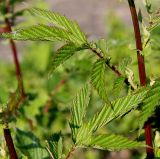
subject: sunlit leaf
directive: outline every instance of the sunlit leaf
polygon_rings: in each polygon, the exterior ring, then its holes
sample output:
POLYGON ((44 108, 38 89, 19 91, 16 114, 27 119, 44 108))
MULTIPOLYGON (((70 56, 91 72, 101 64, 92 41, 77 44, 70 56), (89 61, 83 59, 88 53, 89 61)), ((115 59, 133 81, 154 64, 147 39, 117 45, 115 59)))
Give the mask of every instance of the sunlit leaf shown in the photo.
POLYGON ((106 91, 105 76, 105 66, 106 68, 105 61, 102 59, 98 59, 100 60, 97 60, 93 66, 93 67, 91 75, 91 83, 93 86, 97 91, 99 95, 105 102, 109 104, 110 102, 107 95, 106 91))
POLYGON ((72 131, 73 140, 75 140, 78 130, 82 125, 83 123, 83 119, 86 113, 86 109, 88 105, 90 97, 90 88, 88 84, 86 84, 79 92, 73 100, 72 102, 71 113, 71 119, 70 124, 72 131))
POLYGON ((78 51, 85 49, 82 45, 82 47, 78 47, 72 43, 69 43, 60 48, 57 52, 53 57, 50 70, 50 74, 52 74, 52 73, 58 66, 62 64, 78 51))
POLYGON ((113 151, 118 151, 124 149, 132 149, 140 147, 145 147, 145 144, 140 142, 134 141, 122 136, 112 134, 110 135, 106 134, 108 135, 98 135, 91 138, 90 147, 93 147, 99 149, 113 151))
POLYGON ((56 26, 64 29, 72 34, 75 38, 77 42, 77 43, 82 44, 87 43, 87 40, 84 34, 80 29, 80 28, 76 22, 70 20, 64 16, 57 13, 41 9, 37 8, 31 8, 30 10, 29 8, 29 13, 30 11, 33 15, 42 17, 42 18, 46 19, 51 23, 52 23, 56 26))

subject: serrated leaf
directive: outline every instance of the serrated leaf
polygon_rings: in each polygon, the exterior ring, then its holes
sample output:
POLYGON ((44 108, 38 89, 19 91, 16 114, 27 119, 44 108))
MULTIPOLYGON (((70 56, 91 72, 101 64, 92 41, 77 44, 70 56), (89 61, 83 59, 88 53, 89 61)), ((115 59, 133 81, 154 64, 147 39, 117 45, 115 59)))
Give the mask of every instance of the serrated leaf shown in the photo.
POLYGON ((11 33, 5 33, 1 34, 1 37, 6 38, 11 38, 15 40, 24 40, 41 41, 61 41, 77 43, 78 42, 74 35, 67 31, 63 29, 52 26, 42 25, 44 24, 40 24, 38 25, 27 27, 23 29, 18 30, 11 33))
POLYGON ((139 126, 141 130, 144 124, 147 120, 153 113, 155 109, 159 104, 160 100, 160 94, 159 96, 160 90, 160 82, 159 81, 155 82, 153 86, 152 86, 143 102, 142 108, 139 121, 139 126))
POLYGON ((55 55, 55 57, 54 55, 52 61, 51 65, 50 74, 52 74, 52 73, 58 66, 62 64, 67 60, 73 55, 74 55, 75 52, 85 49, 86 48, 80 47, 78 47, 72 43, 69 43, 65 45, 59 49, 55 55))
POLYGON ((106 104, 102 107, 101 111, 96 114, 88 123, 89 128, 90 126, 90 131, 96 132, 95 131, 98 129, 102 127, 114 119, 121 117, 125 114, 131 110, 135 108, 142 102, 146 95, 148 91, 148 89, 144 89, 144 90, 138 92, 134 94, 125 96, 125 97, 120 98, 112 102, 112 107, 108 107, 108 105, 106 104))
POLYGON ((49 152, 52 158, 53 157, 55 159, 60 159, 62 155, 62 149, 63 147, 62 142, 62 138, 60 133, 56 134, 53 134, 47 142, 48 144, 48 148, 47 149, 49 152))
POLYGON ((110 104, 110 102, 107 95, 105 81, 105 66, 106 68, 105 61, 103 59, 99 59, 94 63, 91 75, 91 83, 93 86, 97 91, 99 95, 106 103, 110 104))
POLYGON ((106 104, 102 107, 101 111, 94 115, 93 118, 88 121, 88 123, 83 123, 82 127, 78 130, 78 133, 76 137, 76 143, 78 146, 82 146, 90 142, 91 137, 93 133, 97 131, 97 130, 110 122, 114 119, 122 117, 124 115, 133 109, 135 109, 143 100, 145 98, 148 91, 148 88, 142 88, 144 89, 137 90, 137 92, 131 95, 128 95, 124 97, 118 99, 112 102, 112 107, 110 107, 106 104))
POLYGON ((83 119, 86 113, 86 109, 89 103, 90 95, 90 88, 88 84, 86 84, 79 92, 73 100, 72 103, 71 111, 71 115, 70 128, 71 126, 73 140, 75 141, 76 136, 79 128, 81 127, 83 123, 83 119))
POLYGON ((39 16, 48 20, 49 22, 54 24, 55 26, 60 27, 68 31, 72 34, 73 34, 73 35, 78 43, 81 44, 87 43, 87 41, 86 37, 82 31, 81 32, 80 28, 76 22, 70 20, 64 16, 57 13, 41 9, 37 8, 32 8, 28 10, 30 11, 28 12, 30 12, 34 15, 39 16))
POLYGON ((134 141, 122 136, 112 134, 106 135, 99 135, 92 137, 91 142, 89 145, 91 147, 104 150, 114 151, 118 151, 124 149, 131 149, 141 147, 145 147, 145 144, 140 142, 134 141))

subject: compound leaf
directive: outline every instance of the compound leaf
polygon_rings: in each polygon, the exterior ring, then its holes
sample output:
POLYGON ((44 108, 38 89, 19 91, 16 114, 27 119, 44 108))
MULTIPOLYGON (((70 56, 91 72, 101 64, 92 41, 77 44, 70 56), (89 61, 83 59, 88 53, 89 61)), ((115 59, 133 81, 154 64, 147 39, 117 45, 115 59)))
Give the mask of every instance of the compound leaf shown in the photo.
POLYGON ((89 121, 88 126, 90 127, 90 131, 94 131, 93 132, 102 127, 114 119, 121 117, 128 112, 133 109, 137 107, 142 101, 145 97, 148 91, 148 89, 144 89, 144 90, 139 91, 131 95, 128 95, 124 97, 118 99, 112 102, 112 107, 108 107, 108 106, 106 103, 102 108, 100 112, 99 112, 89 121))
POLYGON ((100 128, 102 127, 114 119, 121 117, 130 111, 138 106, 143 100, 145 98, 148 91, 148 88, 144 88, 144 89, 137 90, 137 92, 131 95, 128 95, 124 97, 117 99, 111 103, 112 105, 112 107, 108 107, 108 105, 106 104, 102 107, 101 111, 94 115, 92 119, 90 119, 87 123, 83 123, 83 124, 78 131, 76 138, 76 143, 78 146, 82 146, 85 145, 90 142, 92 134, 100 128))

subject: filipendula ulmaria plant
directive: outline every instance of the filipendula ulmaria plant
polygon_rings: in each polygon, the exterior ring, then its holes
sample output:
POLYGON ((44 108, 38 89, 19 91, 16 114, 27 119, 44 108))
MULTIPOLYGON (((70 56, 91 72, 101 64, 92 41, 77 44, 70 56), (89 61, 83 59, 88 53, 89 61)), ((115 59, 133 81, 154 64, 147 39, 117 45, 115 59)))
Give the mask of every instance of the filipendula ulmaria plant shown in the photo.
POLYGON ((65 158, 68 159, 76 149, 81 148, 95 148, 103 150, 116 151, 124 149, 130 149, 138 147, 142 147, 146 146, 143 143, 131 140, 125 137, 119 135, 111 134, 98 134, 97 131, 113 120, 121 117, 132 109, 134 109, 142 102, 146 95, 149 90, 148 89, 138 90, 131 95, 128 95, 111 102, 112 106, 111 108, 109 104, 104 104, 99 112, 98 112, 91 118, 87 121, 85 118, 85 116, 87 112, 88 106, 90 99, 91 87, 89 83, 88 83, 84 85, 84 86, 77 94, 71 103, 71 112, 70 129, 71 127, 73 145, 72 146, 67 153, 63 154, 62 138, 60 134, 56 134, 48 141, 48 145, 47 148, 49 152, 49 153, 52 157, 57 159, 61 158, 65 158))
MULTIPOLYGON (((129 58, 121 67, 122 71, 121 72, 114 66, 110 62, 110 58, 106 56, 105 46, 105 42, 101 39, 98 44, 94 42, 89 42, 84 33, 80 29, 77 23, 68 19, 60 14, 44 10, 37 8, 32 8, 28 11, 36 16, 39 16, 45 19, 50 23, 49 25, 41 24, 17 30, 11 33, 6 33, 1 35, 1 37, 6 38, 10 38, 16 40, 48 41, 61 41, 65 43, 57 52, 53 57, 52 61, 52 65, 50 71, 50 76, 56 68, 67 60, 77 52, 83 50, 89 50, 88 53, 94 53, 98 57, 97 61, 93 65, 92 72, 90 78, 90 82, 94 89, 96 89, 100 97, 106 104, 102 108, 100 112, 87 122, 84 122, 84 119, 90 96, 90 88, 89 83, 85 85, 72 102, 70 128, 71 126, 72 134, 73 146, 65 157, 65 158, 69 158, 72 153, 76 148, 83 147, 89 147, 101 149, 106 150, 117 150, 129 148, 134 148, 144 146, 144 144, 135 141, 131 141, 124 137, 112 134, 96 134, 95 132, 99 129, 113 120, 117 118, 121 117, 133 109, 137 108, 138 105, 141 104, 144 114, 141 120, 141 128, 146 119, 151 115, 149 115, 155 108, 155 107, 159 101, 158 97, 153 95, 155 91, 159 90, 159 82, 156 82, 152 87, 150 86, 142 89, 137 89, 133 81, 130 74, 127 78, 123 73, 125 71, 128 64, 129 58), (132 90, 136 89, 137 90, 126 96, 121 98, 117 98, 114 102, 109 100, 106 92, 106 86, 104 76, 106 65, 120 77, 115 83, 114 91, 120 90, 120 85, 124 82, 129 86, 130 86, 132 90), (145 106, 150 102, 149 106, 145 106), (152 99, 156 101, 153 102, 152 99), (153 105, 153 103, 157 103, 153 105)), ((60 133, 53 136, 52 140, 48 141, 48 150, 51 158, 59 158, 63 157, 62 144, 62 139, 60 133)))

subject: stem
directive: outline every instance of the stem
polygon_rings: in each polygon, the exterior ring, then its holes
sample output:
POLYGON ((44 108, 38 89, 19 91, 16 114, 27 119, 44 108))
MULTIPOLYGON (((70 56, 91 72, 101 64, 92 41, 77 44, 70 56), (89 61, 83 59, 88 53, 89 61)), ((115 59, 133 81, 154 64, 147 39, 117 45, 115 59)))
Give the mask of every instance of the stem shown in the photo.
MULTIPOLYGON (((135 5, 134 0, 128 0, 129 5, 132 19, 134 30, 136 44, 137 52, 138 67, 139 73, 139 77, 141 86, 145 86, 146 84, 146 75, 145 66, 144 57, 141 53, 142 50, 143 52, 142 43, 140 31, 138 20, 136 9, 135 5)), ((152 141, 152 131, 151 124, 148 120, 145 124, 145 137, 146 143, 149 147, 146 148, 147 155, 147 159, 154 159, 154 155, 152 141)))
POLYGON ((10 131, 10 129, 8 128, 4 128, 3 131, 4 131, 4 135, 6 143, 7 146, 9 151, 10 157, 10 159, 18 159, 18 158, 13 142, 12 137, 10 131))
MULTIPOLYGON (((12 39, 10 40, 9 41, 12 52, 14 60, 14 63, 16 68, 16 72, 17 80, 20 86, 22 83, 22 99, 26 98, 25 97, 25 93, 24 88, 22 82, 23 84, 22 75, 19 62, 17 53, 17 49, 14 41, 12 39)), ((8 18, 5 18, 6 30, 5 28, 6 32, 10 32, 12 31, 11 26, 11 25, 8 18)), ((10 6, 9 1, 6 0, 6 14, 9 13, 10 13, 10 8, 9 10, 10 6)))
POLYGON ((70 158, 75 150, 76 150, 76 147, 72 147, 67 156, 66 159, 70 159, 70 158))
MULTIPOLYGON (((122 76, 122 75, 118 69, 113 65, 110 64, 109 60, 108 60, 105 62, 108 67, 118 76, 122 76)), ((99 52, 98 53, 96 49, 90 47, 90 50, 94 53, 100 58, 103 59, 103 57, 99 52)), ((129 83, 128 78, 124 78, 126 79, 124 81, 127 86, 131 86, 131 89, 134 90, 135 89, 134 86, 131 85, 131 83, 129 83)))

